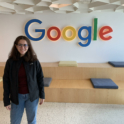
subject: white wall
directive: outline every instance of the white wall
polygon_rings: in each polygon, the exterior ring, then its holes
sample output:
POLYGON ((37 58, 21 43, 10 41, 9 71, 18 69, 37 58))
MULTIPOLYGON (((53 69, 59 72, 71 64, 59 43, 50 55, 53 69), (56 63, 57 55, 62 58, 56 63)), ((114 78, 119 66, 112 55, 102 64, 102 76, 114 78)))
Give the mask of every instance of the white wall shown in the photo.
POLYGON ((87 47, 80 47, 78 44, 79 40, 77 36, 73 41, 69 42, 65 41, 62 37, 56 42, 54 42, 50 41, 46 36, 42 41, 38 42, 32 42, 33 47, 37 54, 40 61, 41 62, 47 62, 68 61, 76 61, 79 63, 101 63, 111 61, 124 61, 124 14, 122 13, 102 13, 80 14, 57 14, 51 13, 47 14, 43 13, 45 14, 27 15, 0 15, 0 62, 5 62, 11 49, 11 48, 16 37, 20 35, 25 35, 24 31, 24 27, 27 21, 31 19, 38 19, 44 22, 40 25, 38 24, 34 24, 32 28, 35 29, 38 27, 47 29, 52 26, 58 26, 61 30, 66 26, 70 25, 74 27, 77 31, 81 26, 92 26, 92 23, 94 18, 98 18, 98 30, 103 26, 107 25, 111 27, 112 27, 113 31, 110 35, 114 38, 108 41, 103 41, 98 38, 97 37, 97 42, 92 40, 90 45, 87 47))

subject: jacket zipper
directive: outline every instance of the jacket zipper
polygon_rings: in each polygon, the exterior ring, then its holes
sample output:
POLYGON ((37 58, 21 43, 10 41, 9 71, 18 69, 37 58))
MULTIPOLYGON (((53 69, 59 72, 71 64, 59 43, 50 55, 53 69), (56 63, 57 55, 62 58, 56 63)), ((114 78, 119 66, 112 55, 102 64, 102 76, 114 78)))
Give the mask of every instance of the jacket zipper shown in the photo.
MULTIPOLYGON (((22 63, 22 60, 21 63, 19 65, 17 72, 17 101, 18 99, 18 75, 20 67, 22 63)), ((18 103, 19 105, 19 100, 18 103)))
POLYGON ((28 76, 27 71, 27 66, 26 68, 25 63, 23 63, 24 65, 26 74, 28 87, 29 95, 30 96, 29 86, 29 82, 28 78, 27 74, 28 76))

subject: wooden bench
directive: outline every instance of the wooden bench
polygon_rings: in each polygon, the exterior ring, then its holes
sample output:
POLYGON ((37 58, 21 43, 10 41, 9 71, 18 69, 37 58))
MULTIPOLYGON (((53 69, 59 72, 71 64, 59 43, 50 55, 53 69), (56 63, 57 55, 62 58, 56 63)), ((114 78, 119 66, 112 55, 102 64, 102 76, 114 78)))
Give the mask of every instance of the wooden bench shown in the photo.
POLYGON ((2 77, 0 77, 0 100, 3 100, 3 86, 2 77))
MULTIPOLYGON (((41 63, 42 69, 43 69, 44 77, 51 77, 52 79, 51 85, 49 87, 45 87, 45 93, 46 97, 45 101, 48 102, 60 102, 79 103, 93 103, 112 104, 124 104, 124 75, 123 77, 124 72, 124 68, 116 68, 112 66, 107 63, 78 63, 78 67, 59 67, 57 62, 54 63, 41 63), (113 80, 119 87, 119 89, 94 89, 90 81, 90 78, 109 78, 113 80)), ((2 62, 2 64, 0 67, 0 77, 3 73, 4 65, 2 62)), ((1 88, 0 90, 1 92, 2 87, 0 87, 1 88)), ((0 92, 0 96, 2 95, 0 92)))
POLYGON ((45 87, 46 100, 44 101, 51 102, 61 102, 78 103, 94 103, 111 104, 124 104, 124 82, 122 81, 114 81, 119 87, 119 89, 97 89, 93 88, 93 86, 90 81, 91 80, 56 80, 54 79, 51 83, 50 87, 46 88, 45 87))

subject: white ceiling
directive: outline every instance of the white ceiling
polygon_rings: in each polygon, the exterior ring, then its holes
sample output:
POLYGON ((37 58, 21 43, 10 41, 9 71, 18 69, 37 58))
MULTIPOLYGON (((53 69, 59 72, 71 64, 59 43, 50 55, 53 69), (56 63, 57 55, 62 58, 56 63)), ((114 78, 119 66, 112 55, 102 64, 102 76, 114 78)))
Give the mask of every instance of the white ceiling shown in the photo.
POLYGON ((124 12, 124 0, 0 0, 0 14, 31 14, 47 12, 64 13, 82 13, 99 12, 124 12))

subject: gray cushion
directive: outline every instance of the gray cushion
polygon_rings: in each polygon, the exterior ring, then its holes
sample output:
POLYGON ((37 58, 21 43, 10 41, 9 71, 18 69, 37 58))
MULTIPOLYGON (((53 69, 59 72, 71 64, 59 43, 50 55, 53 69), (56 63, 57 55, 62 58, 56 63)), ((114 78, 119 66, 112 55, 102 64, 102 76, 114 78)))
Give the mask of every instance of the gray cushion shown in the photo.
POLYGON ((52 78, 46 77, 44 79, 44 85, 45 87, 49 87, 50 84, 52 80, 52 78))
POLYGON ((110 79, 94 78, 91 78, 91 81, 95 89, 96 88, 103 88, 114 89, 118 89, 118 86, 110 79))
POLYGON ((108 62, 108 63, 115 67, 124 67, 124 60, 123 62, 121 61, 122 62, 117 61, 119 62, 112 61, 108 62))

